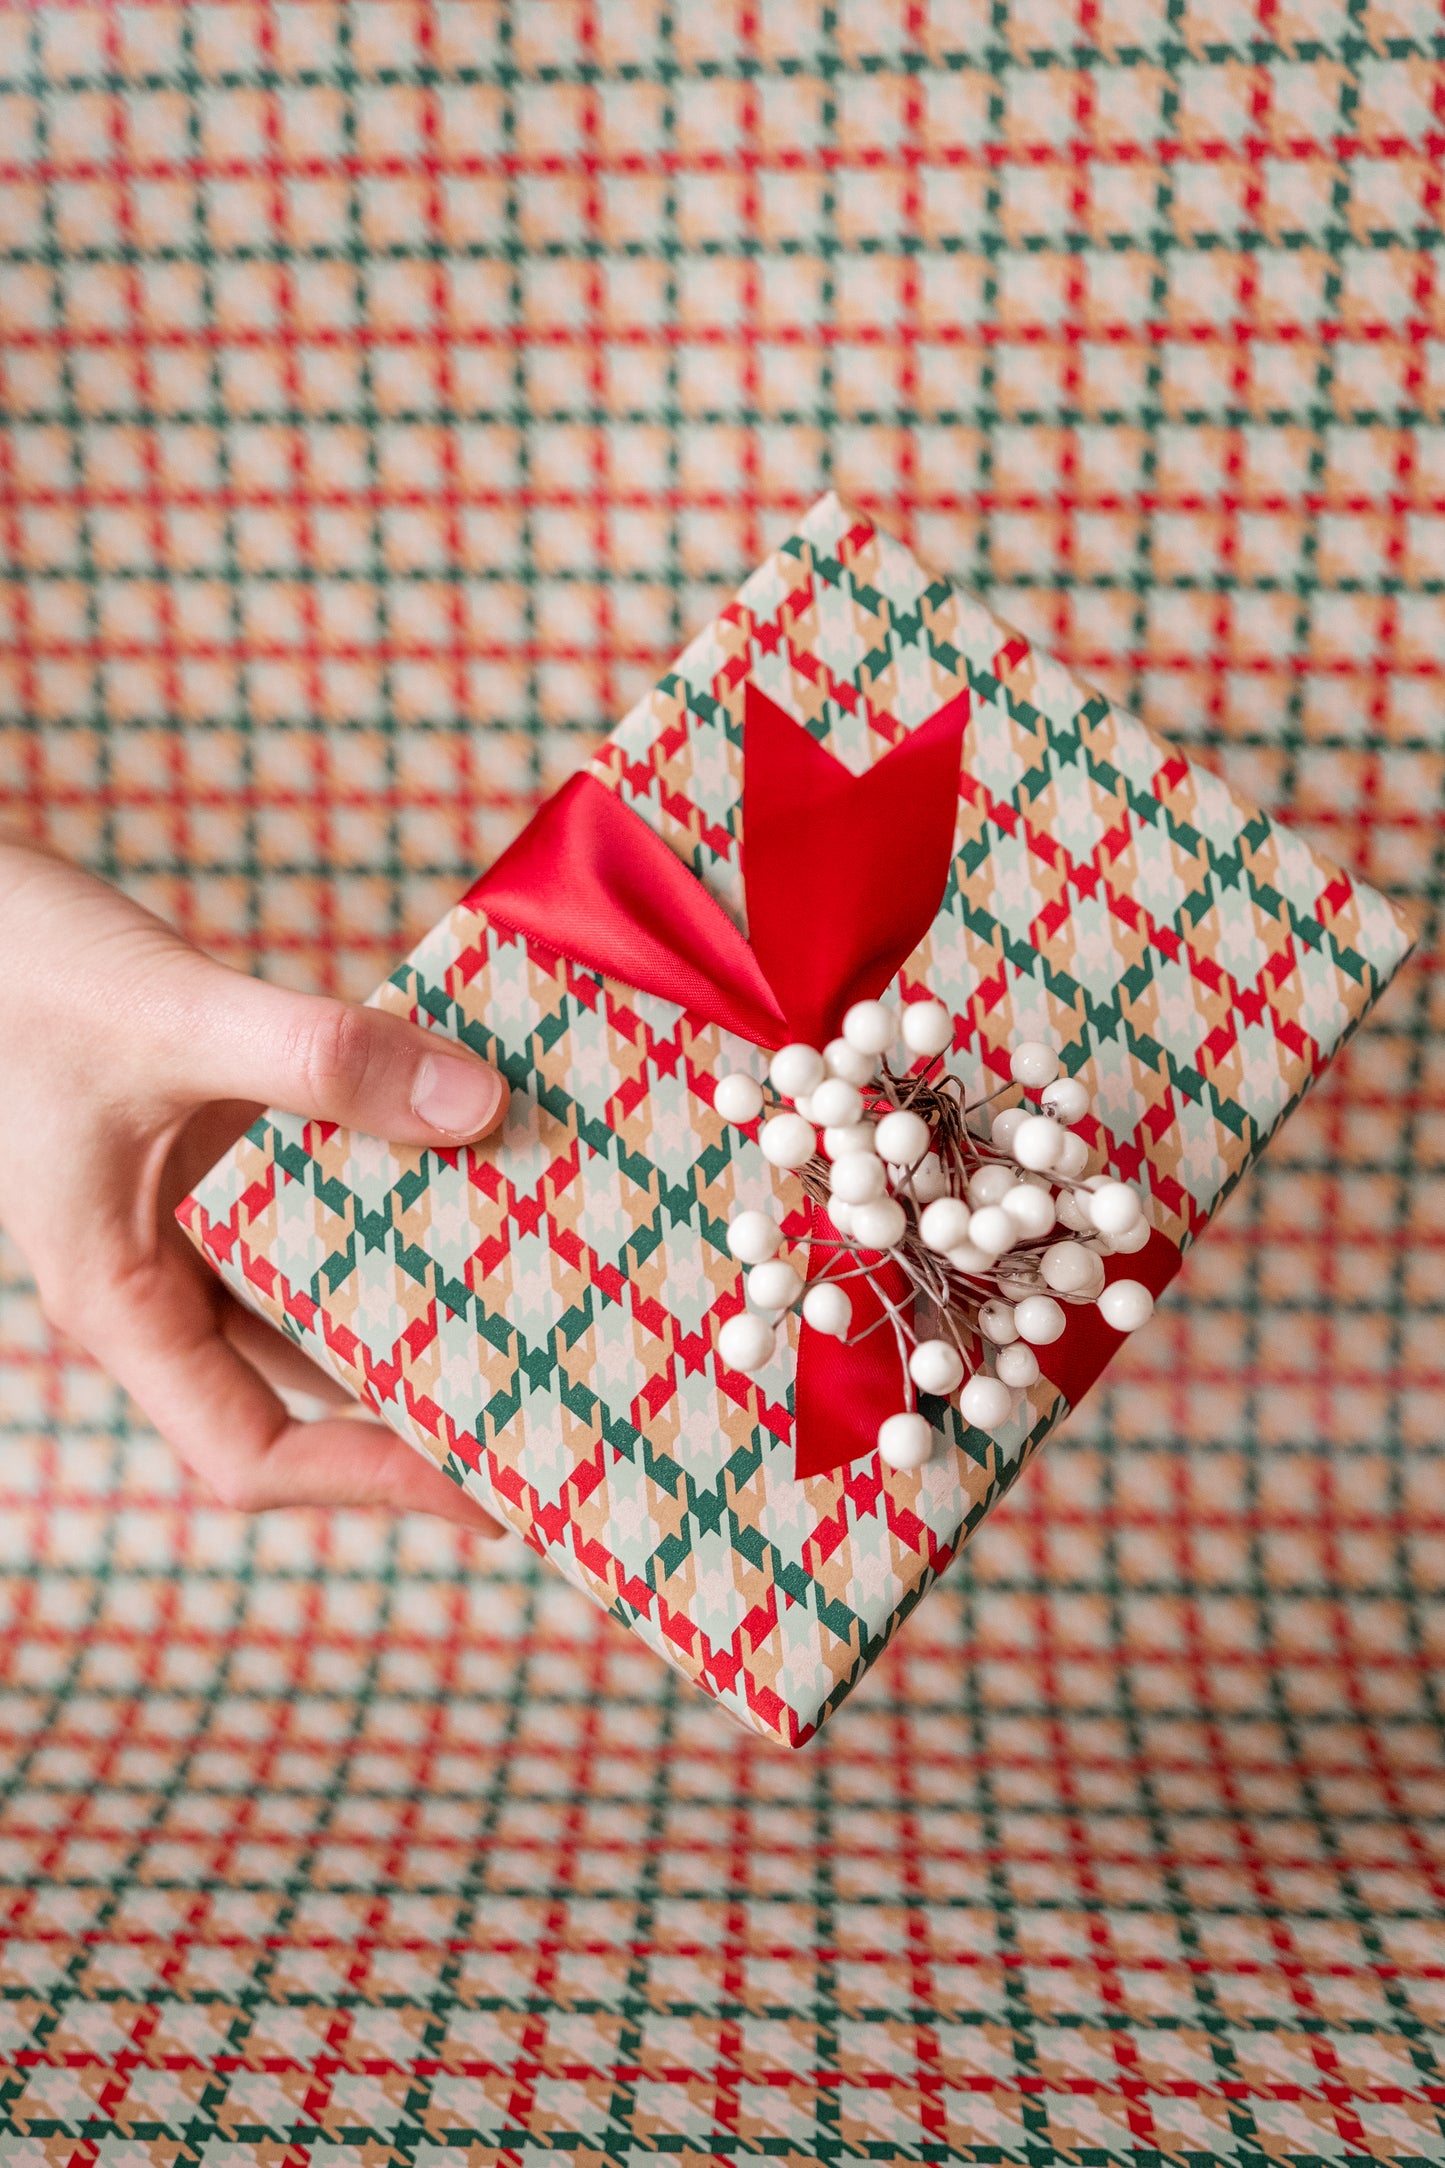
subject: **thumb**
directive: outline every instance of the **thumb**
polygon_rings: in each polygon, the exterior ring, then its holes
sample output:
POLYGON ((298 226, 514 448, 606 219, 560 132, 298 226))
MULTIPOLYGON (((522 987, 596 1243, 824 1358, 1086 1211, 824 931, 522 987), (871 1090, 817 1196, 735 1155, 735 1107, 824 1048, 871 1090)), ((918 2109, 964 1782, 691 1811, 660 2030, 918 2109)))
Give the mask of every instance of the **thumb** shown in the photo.
POLYGON ((186 1008, 184 1074, 198 1099, 247 1099, 353 1128, 395 1143, 453 1145, 490 1133, 505 1114, 509 1093, 505 1077, 454 1040, 384 1011, 275 987, 206 960, 186 1008))

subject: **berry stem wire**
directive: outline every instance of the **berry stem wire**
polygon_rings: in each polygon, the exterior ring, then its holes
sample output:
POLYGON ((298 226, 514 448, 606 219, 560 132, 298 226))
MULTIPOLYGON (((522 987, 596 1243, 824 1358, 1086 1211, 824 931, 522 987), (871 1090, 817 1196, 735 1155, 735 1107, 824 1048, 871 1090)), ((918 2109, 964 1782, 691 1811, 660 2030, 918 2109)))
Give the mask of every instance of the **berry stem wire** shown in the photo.
MULTIPOLYGON (((832 1253, 811 1284, 866 1279, 883 1313, 860 1332, 843 1336, 843 1345, 856 1346, 890 1323, 897 1338, 909 1412, 916 1406, 908 1352, 921 1338, 913 1322, 885 1292, 872 1257, 895 1263, 909 1283, 915 1317, 920 1303, 928 1307, 966 1365, 978 1363, 985 1343, 978 1315, 988 1300, 1015 1302, 1029 1294, 1044 1294, 1071 1306, 1093 1299, 1081 1293, 1053 1290, 1043 1279, 1038 1258, 1056 1237, 1053 1232, 1017 1243, 986 1271, 962 1272, 923 1243, 916 1221, 924 1208, 914 1183, 927 1153, 895 1180, 894 1195, 908 1199, 914 1210, 901 1241, 885 1251, 870 1251, 850 1236, 810 1237, 810 1249, 832 1253), (846 1271, 837 1269, 846 1258, 854 1261, 846 1271)), ((930 1129, 929 1151, 942 1162, 950 1196, 965 1198, 972 1171, 996 1164, 1014 1175, 1022 1174, 1008 1154, 974 1134, 968 1124, 978 1111, 1019 1088, 1012 1080, 965 1104, 961 1078, 939 1072, 944 1056, 936 1056, 919 1073, 898 1077, 885 1061, 865 1098, 865 1118, 889 1109, 917 1113, 930 1129)), ((817 1152, 798 1172, 814 1209, 827 1213, 830 1202, 829 1161, 817 1152)), ((1072 1177, 1050 1173, 1053 1185, 1076 1192, 1086 1186, 1072 1177)))
MULTIPOLYGON (((1052 1166, 1033 1171, 1012 1152, 1013 1130, 994 1138, 1000 1115, 980 1125, 979 1115, 1013 1093, 1046 1086, 1049 1078, 1020 1076, 1017 1060, 1052 1050, 1020 1047, 1014 1055, 1015 1075, 970 1102, 962 1079, 945 1071, 946 1050, 924 1058, 916 1071, 895 1072, 886 1056, 857 1088, 856 1115, 843 1123, 834 1149, 827 1142, 830 1125, 812 1116, 808 1094, 783 1093, 770 1080, 762 1086, 763 1113, 790 1111, 801 1118, 813 1148, 803 1164, 779 1158, 796 1172, 815 1215, 808 1241, 813 1286, 867 1281, 880 1313, 864 1327, 839 1333, 842 1345, 856 1347, 887 1325, 894 1335, 903 1376, 905 1415, 918 1411, 910 1351, 946 1340, 972 1378, 987 1378, 986 1359, 1008 1344, 1005 1318, 985 1334, 981 1314, 991 1302, 1012 1316, 1012 1307, 1033 1296, 1071 1307, 1096 1303, 1103 1275, 1096 1272, 1090 1289, 1053 1286, 1043 1267, 1050 1247, 1091 1251, 1096 1262, 1113 1248, 1091 1223, 1092 1211, 1058 1213, 1058 1200, 1090 1195, 1087 1179, 1052 1166), (864 1127, 863 1150, 879 1152, 872 1126, 900 1114, 916 1119, 926 1136, 924 1151, 908 1164, 887 1161, 877 1202, 890 1202, 903 1223, 899 1238, 887 1246, 867 1245, 830 1218, 869 1209, 868 1191, 857 1206, 831 1195, 837 1167, 864 1127), (993 1254, 994 1229, 972 1234, 972 1221, 990 1211, 995 1197, 1031 1182, 1051 1198, 1050 1225, 1038 1233, 1023 1233, 1021 1212, 1009 1216, 1018 1232, 1003 1251, 993 1254), (931 1207, 948 1202, 964 1208, 963 1229, 952 1252, 924 1241, 922 1223, 931 1207), (907 1291, 901 1303, 889 1293, 880 1276, 889 1264, 902 1273, 907 1291), (982 1194, 972 1185, 990 1167, 1008 1176, 1002 1189, 982 1194), (978 1264, 955 1264, 967 1249, 978 1264)), ((1085 1097, 1067 1113, 1048 1102, 1042 1110, 1066 1127, 1088 1107, 1085 1097)))

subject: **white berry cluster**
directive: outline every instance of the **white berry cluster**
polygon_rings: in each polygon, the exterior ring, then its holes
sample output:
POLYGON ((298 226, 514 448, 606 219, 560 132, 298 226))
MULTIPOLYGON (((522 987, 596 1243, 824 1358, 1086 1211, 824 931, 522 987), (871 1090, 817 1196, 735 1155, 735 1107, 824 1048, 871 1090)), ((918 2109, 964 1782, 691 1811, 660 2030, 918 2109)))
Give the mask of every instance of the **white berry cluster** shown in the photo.
MULTIPOLYGON (((798 1172, 840 1237, 811 1281, 783 1250, 783 1230, 764 1210, 740 1209, 729 1222, 728 1248, 748 1269, 747 1310, 722 1325, 717 1348, 725 1365, 755 1376, 775 1354, 777 1319, 799 1302, 809 1327, 848 1340, 854 1321, 847 1281, 867 1277, 898 1343, 904 1405, 879 1427, 879 1454, 894 1468, 918 1468, 932 1453, 933 1429, 917 1408, 916 1391, 953 1396, 966 1422, 992 1434, 1011 1420, 1016 1394, 1039 1379, 1036 1349, 1060 1338, 1067 1305, 1093 1303, 1114 1330, 1132 1332, 1151 1315, 1154 1300, 1142 1282, 1124 1279, 1105 1286, 1104 1256, 1143 1249, 1151 1233, 1135 1189, 1109 1176, 1088 1174, 1088 1147, 1071 1126, 1088 1113, 1089 1097, 1078 1081, 1060 1075, 1057 1053, 1040 1042, 1022 1042, 1011 1052, 1012 1081, 1039 1102, 988 1111, 1001 1092, 967 1107, 958 1080, 941 1071, 954 1023, 943 1004, 924 998, 897 1009, 877 999, 856 1003, 844 1017, 842 1035, 822 1049, 794 1042, 773 1055, 768 1074, 776 1107, 761 1124, 757 1140, 771 1165, 798 1172), (913 1297, 906 1305, 892 1300, 876 1276, 883 1258, 902 1267, 913 1297), (896 1074, 886 1058, 901 1037, 906 1065, 896 1074)), ((717 1079, 713 1104, 724 1119, 747 1126, 764 1113, 769 1097, 753 1077, 730 1073, 717 1079)))

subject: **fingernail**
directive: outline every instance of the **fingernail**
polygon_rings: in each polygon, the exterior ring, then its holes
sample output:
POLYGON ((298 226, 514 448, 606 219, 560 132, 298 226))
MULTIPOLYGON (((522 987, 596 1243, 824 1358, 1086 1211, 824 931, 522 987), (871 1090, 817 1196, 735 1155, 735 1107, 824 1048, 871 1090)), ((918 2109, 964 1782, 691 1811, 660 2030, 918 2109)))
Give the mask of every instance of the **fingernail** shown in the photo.
POLYGON ((439 1131, 462 1139, 482 1131, 498 1110, 504 1088, 497 1072, 470 1058, 447 1055, 427 1055, 418 1070, 411 1108, 418 1118, 439 1131))

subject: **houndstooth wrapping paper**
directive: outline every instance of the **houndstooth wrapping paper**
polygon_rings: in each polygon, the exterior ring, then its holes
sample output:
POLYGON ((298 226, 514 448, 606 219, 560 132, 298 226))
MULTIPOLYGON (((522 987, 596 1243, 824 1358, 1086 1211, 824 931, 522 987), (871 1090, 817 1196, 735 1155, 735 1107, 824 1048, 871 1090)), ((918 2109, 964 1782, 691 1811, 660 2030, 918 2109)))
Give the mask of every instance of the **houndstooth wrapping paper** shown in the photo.
MULTIPOLYGON (((406 1150, 271 1110, 185 1200, 182 1223, 231 1288, 603 1606, 748 1725, 797 1747, 815 1735, 1070 1405, 1044 1375, 991 1438, 944 1402, 932 1461, 905 1472, 871 1454, 828 1476, 795 1476, 793 1410, 799 1317, 789 1312, 775 1358, 750 1382, 720 1361, 716 1335, 745 1299, 725 1230, 733 1211, 761 1206, 787 1228, 805 1226, 803 1186, 711 1108, 714 1075, 763 1069, 766 1057, 719 1026, 551 954, 489 920, 484 892, 465 898, 416 948, 380 995, 389 1008, 462 1039, 505 1069, 514 1095, 497 1139, 459 1152, 406 1150)), ((1157 740, 831 495, 821 500, 608 738, 591 770, 667 842, 734 919, 742 920, 743 701, 754 684, 857 775, 956 697, 969 700, 951 866, 935 919, 886 992, 931 992, 955 1015, 955 1066, 980 1100, 1009 1079, 1009 1045, 1042 1038, 1090 1093, 1090 1169, 1140 1181, 1149 1220, 1179 1247, 1192 1239, 1394 973, 1411 943, 1402 915, 1157 740)))
POLYGON ((280 980, 360 996, 378 981, 830 482, 1125 706, 1412 910, 1428 943, 1189 1258, 1175 1291, 806 1755, 728 1731, 686 1686, 543 1567, 426 1525, 292 1515, 248 1526, 212 1509, 102 1377, 48 1330, 13 1256, 0 1256, 0 1868, 5 2148, 17 2159, 308 2162, 738 2157, 1241 2163, 1433 2160, 1441 2151, 1445 1802, 1440 1053, 1441 572, 1438 11, 1432 6, 905 7, 328 7, 38 7, 1 12, 0 531, 9 615, 0 666, 0 789, 7 813, 124 883, 221 955, 280 980))

